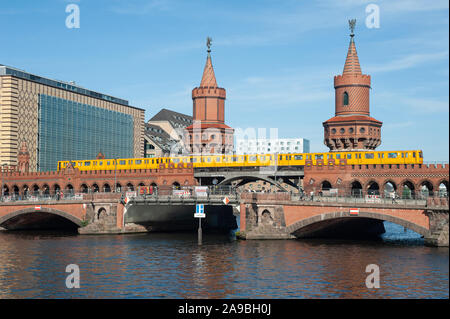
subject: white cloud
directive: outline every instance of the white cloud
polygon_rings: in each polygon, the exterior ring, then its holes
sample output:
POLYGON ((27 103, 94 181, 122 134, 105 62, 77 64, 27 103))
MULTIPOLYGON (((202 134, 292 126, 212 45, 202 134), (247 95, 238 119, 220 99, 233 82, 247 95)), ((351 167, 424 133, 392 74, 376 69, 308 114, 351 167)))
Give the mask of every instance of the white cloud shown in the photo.
POLYGON ((443 52, 431 53, 415 54, 411 54, 397 59, 384 64, 376 65, 369 65, 366 69, 366 73, 371 73, 386 72, 412 68, 423 64, 444 59, 448 59, 449 55, 448 51, 443 52))

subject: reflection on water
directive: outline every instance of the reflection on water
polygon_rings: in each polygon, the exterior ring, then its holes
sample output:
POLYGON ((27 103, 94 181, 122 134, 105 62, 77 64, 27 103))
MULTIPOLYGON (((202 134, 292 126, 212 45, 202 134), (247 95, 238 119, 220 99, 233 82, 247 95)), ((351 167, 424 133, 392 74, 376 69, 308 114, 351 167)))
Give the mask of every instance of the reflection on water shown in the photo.
POLYGON ((425 247, 419 235, 406 232, 399 226, 386 224, 387 233, 381 242, 346 241, 328 240, 235 241, 224 235, 204 234, 204 244, 198 247, 196 233, 168 234, 159 233, 130 235, 87 236, 59 233, 26 232, 10 233, 0 232, 0 298, 263 298, 449 298, 449 261, 448 248, 425 247), (380 265, 381 289, 366 289, 365 284, 365 269, 368 264, 380 265), (67 264, 76 264, 80 266, 81 289, 66 289, 65 284, 67 264))

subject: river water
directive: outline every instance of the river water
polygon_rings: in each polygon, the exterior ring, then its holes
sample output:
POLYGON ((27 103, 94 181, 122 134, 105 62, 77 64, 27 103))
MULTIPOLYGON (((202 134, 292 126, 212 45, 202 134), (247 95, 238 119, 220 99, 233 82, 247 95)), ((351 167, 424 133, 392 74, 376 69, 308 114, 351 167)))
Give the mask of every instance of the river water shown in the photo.
POLYGON ((225 235, 203 234, 203 246, 197 246, 197 237, 195 233, 165 233, 91 236, 48 232, 0 232, 0 298, 332 298, 449 298, 449 248, 425 247, 419 235, 394 224, 386 223, 387 232, 380 241, 320 240, 273 240, 241 241, 225 235), (80 270, 80 289, 67 289, 65 267, 70 264, 77 264, 80 270), (371 263, 379 266, 380 288, 367 288, 365 282, 368 275, 365 267, 371 263))

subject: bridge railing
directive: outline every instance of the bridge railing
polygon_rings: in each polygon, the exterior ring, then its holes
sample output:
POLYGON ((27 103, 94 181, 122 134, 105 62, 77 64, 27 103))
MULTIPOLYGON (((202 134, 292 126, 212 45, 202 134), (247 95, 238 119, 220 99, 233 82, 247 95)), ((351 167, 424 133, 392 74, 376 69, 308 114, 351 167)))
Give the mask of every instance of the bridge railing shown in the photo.
POLYGON ((359 204, 377 204, 401 206, 412 206, 435 207, 449 207, 449 198, 446 196, 417 196, 413 198, 409 197, 374 195, 355 196, 350 194, 330 196, 316 195, 310 195, 300 194, 296 194, 291 194, 291 200, 294 201, 315 202, 334 203, 359 204))
POLYGON ((125 195, 130 198, 136 198, 155 199, 159 198, 172 199, 206 199, 215 198, 215 199, 228 197, 231 200, 237 201, 240 197, 240 195, 234 187, 226 185, 228 186, 162 186, 152 187, 146 186, 138 187, 136 191, 130 192, 126 192, 125 195))

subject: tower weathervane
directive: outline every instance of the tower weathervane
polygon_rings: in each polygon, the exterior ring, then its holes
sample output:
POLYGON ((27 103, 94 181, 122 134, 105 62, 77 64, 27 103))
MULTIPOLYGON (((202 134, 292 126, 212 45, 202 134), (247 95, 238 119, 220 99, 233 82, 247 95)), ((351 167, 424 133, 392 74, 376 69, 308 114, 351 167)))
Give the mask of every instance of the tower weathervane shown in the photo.
POLYGON ((207 52, 210 53, 211 51, 210 46, 211 48, 212 38, 208 36, 206 40, 206 44, 208 49, 207 52))
POLYGON ((351 32, 350 36, 353 37, 354 35, 354 30, 356 22, 356 19, 350 19, 352 20, 348 20, 349 24, 349 27, 351 32))

